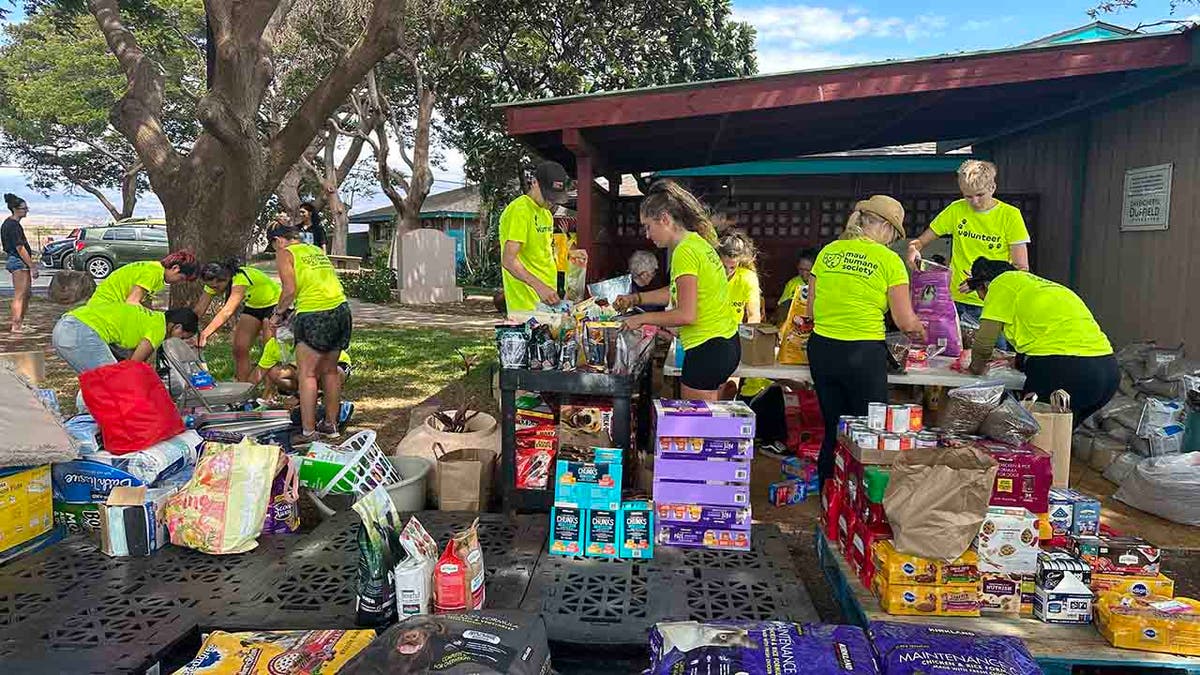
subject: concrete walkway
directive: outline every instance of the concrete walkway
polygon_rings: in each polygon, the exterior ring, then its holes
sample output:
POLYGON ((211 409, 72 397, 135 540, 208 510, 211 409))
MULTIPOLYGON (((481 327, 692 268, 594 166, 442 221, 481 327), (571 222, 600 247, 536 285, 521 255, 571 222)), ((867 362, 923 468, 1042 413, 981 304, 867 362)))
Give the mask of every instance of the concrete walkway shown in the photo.
POLYGON ((502 316, 495 311, 490 300, 484 301, 469 300, 465 303, 459 303, 451 305, 437 305, 425 307, 401 306, 386 306, 363 302, 352 298, 350 302, 355 326, 374 324, 383 324, 404 327, 439 328, 455 330, 482 331, 491 331, 495 325, 502 321, 502 316))

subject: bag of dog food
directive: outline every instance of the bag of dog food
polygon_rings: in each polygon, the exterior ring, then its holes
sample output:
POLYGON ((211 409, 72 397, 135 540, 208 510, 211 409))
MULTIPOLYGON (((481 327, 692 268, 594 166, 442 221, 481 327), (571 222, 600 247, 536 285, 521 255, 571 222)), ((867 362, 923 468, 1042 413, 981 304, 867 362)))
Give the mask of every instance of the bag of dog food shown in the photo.
POLYGON ((362 520, 357 536, 359 554, 357 574, 356 621, 357 625, 373 627, 390 624, 397 619, 394 572, 398 564, 408 558, 398 537, 399 516, 385 488, 381 486, 376 488, 355 503, 353 507, 362 520))
POLYGON ((982 673, 1012 675, 1041 675, 1043 671, 1019 638, 982 634, 956 628, 917 625, 875 621, 870 623, 868 633, 882 672, 888 675, 978 675, 982 673))
POLYGON ((807 316, 808 310, 808 287, 805 283, 797 287, 793 294, 786 318, 780 332, 780 345, 776 361, 781 364, 794 365, 808 365, 807 344, 813 329, 813 321, 807 316))
POLYGON ((470 593, 470 602, 469 609, 479 610, 483 608, 486 593, 485 582, 485 568, 483 556, 478 536, 478 518, 470 527, 454 535, 452 540, 456 555, 468 566, 468 578, 470 593))
POLYGON ((396 598, 398 614, 401 620, 411 616, 430 613, 432 604, 434 567, 437 561, 438 548, 436 543, 414 515, 399 535, 400 542, 409 556, 408 560, 402 562, 395 570, 396 598))
POLYGON ((979 428, 979 434, 1006 443, 1019 446, 1030 440, 1041 431, 1041 426, 1037 419, 1013 396, 1007 395, 1002 403, 989 413, 984 419, 979 428))
POLYGON ((860 627, 805 624, 783 622, 706 622, 684 621, 658 623, 651 631, 650 641, 651 666, 646 675, 709 675, 713 673, 745 673, 758 675, 770 673, 806 673, 814 675, 875 675, 878 671, 868 640, 860 627))
POLYGON ((468 565, 455 552, 455 543, 452 539, 435 565, 433 579, 435 611, 441 613, 467 611, 471 609, 472 601, 470 590, 468 565))
POLYGON ((232 633, 217 631, 210 633, 202 644, 195 658, 174 675, 276 675, 283 672, 316 675, 336 673, 357 654, 368 647, 375 638, 375 630, 296 630, 295 631, 247 632, 232 633), (292 670, 302 663, 301 670, 292 670))
POLYGON ((1003 384, 987 382, 953 389, 948 392, 946 408, 941 418, 941 425, 945 433, 955 435, 976 435, 990 413, 999 406, 1006 394, 1003 384))

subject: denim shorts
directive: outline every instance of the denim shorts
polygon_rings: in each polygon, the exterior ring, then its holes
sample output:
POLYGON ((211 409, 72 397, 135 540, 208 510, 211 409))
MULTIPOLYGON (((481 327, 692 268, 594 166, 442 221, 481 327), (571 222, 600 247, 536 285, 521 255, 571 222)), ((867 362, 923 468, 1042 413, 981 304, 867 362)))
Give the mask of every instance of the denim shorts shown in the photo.
POLYGON ((29 270, 28 266, 23 259, 19 256, 9 254, 6 263, 6 270, 11 273, 16 271, 29 270))
POLYGON ((110 347, 99 335, 96 331, 72 315, 64 315, 56 324, 52 333, 52 345, 57 355, 65 361, 79 374, 107 365, 118 363, 110 347))

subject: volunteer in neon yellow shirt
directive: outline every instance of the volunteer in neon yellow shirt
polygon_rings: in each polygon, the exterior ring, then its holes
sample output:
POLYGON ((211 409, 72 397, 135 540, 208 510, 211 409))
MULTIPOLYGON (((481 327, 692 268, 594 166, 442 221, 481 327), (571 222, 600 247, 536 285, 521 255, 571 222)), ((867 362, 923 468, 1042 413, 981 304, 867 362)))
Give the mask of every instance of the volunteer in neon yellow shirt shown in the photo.
POLYGON ((884 314, 889 311, 895 323, 901 330, 924 338, 925 330, 911 306, 908 275, 902 259, 887 246, 904 234, 904 209, 898 201, 888 196, 877 195, 856 204, 840 239, 823 248, 813 269, 809 289, 809 311, 814 321, 814 329, 807 345, 810 369, 825 424, 825 434, 818 461, 818 467, 822 483, 832 475, 838 420, 843 415, 866 415, 869 402, 887 402, 887 357, 884 314))
MULTIPOLYGON (((287 329, 280 329, 276 336, 271 337, 264 345, 262 353, 256 367, 248 380, 255 383, 265 380, 265 398, 272 399, 275 391, 288 395, 295 394, 298 388, 297 371, 295 365, 293 335, 287 329)), ((345 351, 341 351, 338 357, 337 369, 342 383, 350 376, 352 369, 351 356, 345 351)))
POLYGON ((722 386, 736 370, 741 354, 736 322, 731 311, 728 279, 716 249, 716 235, 705 209, 692 194, 672 181, 660 180, 652 185, 640 206, 640 217, 650 239, 660 248, 669 249, 670 286, 653 291, 622 296, 615 303, 618 310, 645 305, 671 305, 666 311, 636 314, 624 320, 627 327, 636 328, 646 325, 678 329, 678 337, 684 349, 684 360, 680 379, 683 399, 717 400, 722 386))
POLYGON ((337 369, 338 355, 349 346, 352 330, 351 311, 339 279, 329 258, 319 247, 300 242, 297 227, 276 225, 267 233, 274 250, 283 291, 270 321, 276 328, 282 323, 289 307, 294 303, 295 314, 290 324, 295 335, 301 417, 301 433, 296 443, 308 443, 320 436, 333 437, 338 435, 338 414, 340 407, 341 379, 337 369), (317 424, 316 417, 317 398, 320 391, 324 392, 326 419, 317 424))
POLYGON ((1019 364, 1026 376, 1025 393, 1033 393, 1047 402, 1053 392, 1061 389, 1068 393, 1076 427, 1106 404, 1117 391, 1119 380, 1118 365, 1110 342, 1083 301, 1071 289, 1016 268, 1008 262, 976 258, 966 284, 983 299, 982 318, 972 353, 971 372, 984 374, 1001 330, 1019 355, 1019 364))
POLYGON ((193 281, 197 278, 198 266, 195 257, 190 251, 184 250, 171 253, 159 261, 144 261, 127 264, 117 269, 97 285, 96 289, 87 304, 91 306, 101 306, 119 303, 141 304, 147 296, 153 297, 167 285, 193 281))
POLYGON ((199 335, 198 346, 204 348, 209 339, 241 309, 241 314, 234 328, 232 346, 236 377, 240 381, 248 381, 253 369, 249 350, 260 334, 264 342, 271 337, 269 321, 277 306, 282 290, 280 284, 260 269, 242 266, 236 258, 222 262, 208 263, 201 269, 200 278, 204 285, 194 307, 198 316, 205 316, 215 297, 220 296, 224 299, 222 307, 199 335))
MULTIPOLYGON (((757 250, 753 242, 745 232, 738 230, 731 230, 721 237, 717 250, 729 282, 730 305, 733 318, 737 324, 756 324, 762 322, 762 296, 756 266, 757 250)), ((722 389, 722 398, 733 398, 740 392, 743 397, 751 398, 771 385, 771 381, 763 378, 748 378, 739 384, 738 378, 731 378, 722 389)))
POLYGON ((777 303, 776 318, 776 323, 782 324, 786 319, 791 304, 798 288, 805 289, 800 297, 807 301, 807 287, 811 278, 811 274, 818 253, 817 249, 806 249, 801 252, 797 262, 797 275, 793 277, 786 283, 777 303))
POLYGON ((952 203, 934 218, 929 228, 916 239, 908 243, 907 262, 914 270, 921 257, 921 250, 939 236, 952 236, 951 279, 951 292, 961 317, 979 320, 982 298, 962 285, 973 262, 978 257, 1010 262, 1018 269, 1029 270, 1028 247, 1030 237, 1019 209, 995 198, 997 169, 993 163, 979 160, 966 160, 957 171, 958 184, 963 198, 952 203))
POLYGON ((512 202, 504 209, 500 219, 499 231, 501 242, 503 287, 507 311, 512 312, 529 312, 535 310, 539 302, 556 306, 560 300, 556 287, 558 271, 552 244, 554 226, 550 206, 565 202, 567 197, 568 176, 562 166, 554 162, 543 162, 537 166, 529 191, 512 202))
POLYGON ((147 362, 166 337, 190 338, 198 329, 198 320, 191 308, 175 308, 164 313, 127 303, 115 303, 103 306, 83 305, 62 316, 55 325, 52 335, 52 344, 57 354, 79 374, 117 362, 111 347, 132 350, 131 361, 147 362))

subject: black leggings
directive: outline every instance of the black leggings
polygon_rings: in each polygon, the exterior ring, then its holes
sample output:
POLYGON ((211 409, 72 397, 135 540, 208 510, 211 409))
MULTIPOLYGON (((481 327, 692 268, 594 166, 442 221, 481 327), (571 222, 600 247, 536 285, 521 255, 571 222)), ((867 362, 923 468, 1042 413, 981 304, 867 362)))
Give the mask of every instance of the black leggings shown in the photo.
POLYGON ((825 425, 825 434, 818 461, 819 472, 822 483, 833 475, 834 450, 837 442, 837 426, 839 418, 844 415, 866 416, 869 402, 884 402, 888 401, 886 348, 884 341, 841 341, 813 334, 808 341, 808 355, 811 373, 825 425))
POLYGON ((1078 427, 1085 420, 1109 402, 1118 389, 1119 375, 1117 360, 1114 355, 1096 357, 1060 356, 1032 356, 1024 358, 1023 369, 1026 377, 1024 393, 1035 393, 1041 402, 1049 402, 1050 396, 1055 390, 1064 389, 1070 396, 1074 427, 1078 427))

